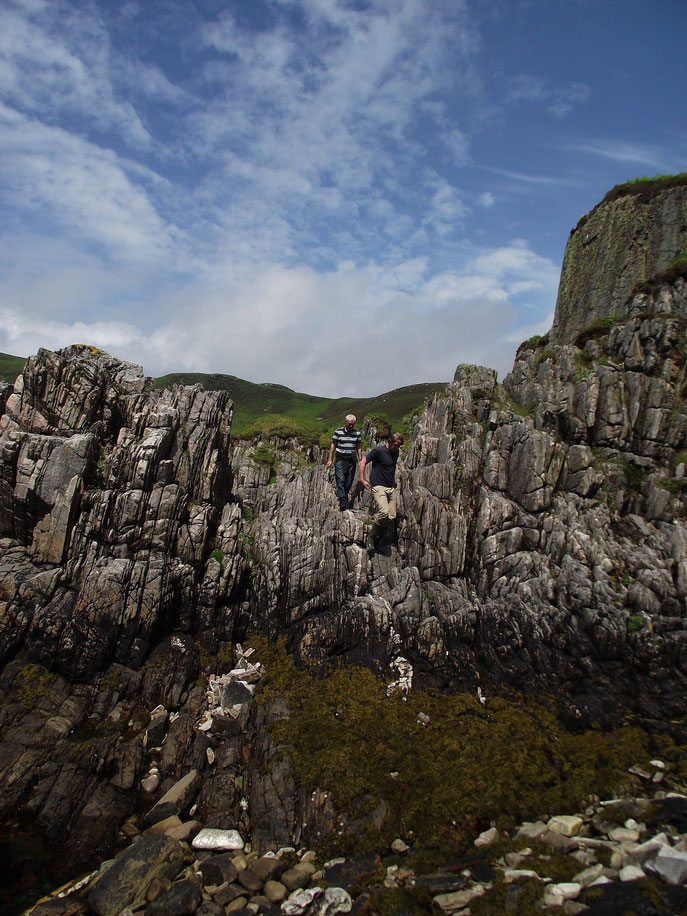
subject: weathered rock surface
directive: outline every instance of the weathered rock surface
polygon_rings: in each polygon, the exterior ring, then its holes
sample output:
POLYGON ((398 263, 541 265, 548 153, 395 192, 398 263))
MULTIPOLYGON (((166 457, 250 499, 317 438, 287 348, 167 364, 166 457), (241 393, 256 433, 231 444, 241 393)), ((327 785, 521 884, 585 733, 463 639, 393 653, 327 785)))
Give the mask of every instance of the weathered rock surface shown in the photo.
POLYGON ((626 317, 626 308, 636 285, 663 272, 671 260, 687 250, 687 185, 665 189, 654 188, 650 182, 638 183, 619 196, 611 194, 580 221, 571 233, 565 252, 551 338, 556 343, 573 343, 576 335, 595 319, 616 314, 620 321, 626 317))
POLYGON ((260 851, 305 843, 336 830, 337 814, 326 792, 301 796, 287 756, 274 744, 269 724, 290 713, 278 697, 255 709, 250 698, 261 673, 239 645, 250 629, 272 637, 282 632, 300 661, 325 665, 331 658, 397 671, 397 690, 415 685, 496 690, 504 685, 552 692, 561 698, 560 717, 576 728, 629 713, 685 739, 678 719, 687 712, 687 531, 685 521, 687 284, 681 279, 633 297, 613 321, 522 344, 512 371, 500 386, 493 370, 459 365, 453 383, 416 418, 399 467, 399 519, 377 550, 365 547, 372 498, 356 486, 351 509, 340 512, 322 450, 290 440, 230 443, 231 406, 224 393, 184 387, 157 392, 139 369, 84 346, 32 357, 14 390, 0 397, 0 703, 0 821, 19 815, 35 823, 51 842, 65 842, 64 873, 110 851, 120 831, 128 839, 141 829, 161 829, 191 844, 201 827, 233 832, 260 851))

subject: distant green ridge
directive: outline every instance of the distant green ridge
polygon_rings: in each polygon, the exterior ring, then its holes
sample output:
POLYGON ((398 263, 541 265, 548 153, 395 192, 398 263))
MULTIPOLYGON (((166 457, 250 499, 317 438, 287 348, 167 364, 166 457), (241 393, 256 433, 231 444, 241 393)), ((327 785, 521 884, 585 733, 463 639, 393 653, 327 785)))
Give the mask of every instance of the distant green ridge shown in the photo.
POLYGON ((392 426, 401 429, 407 417, 423 406, 425 399, 432 398, 436 392, 445 392, 447 382, 435 382, 406 386, 370 398, 324 398, 294 391, 284 386, 269 383, 257 384, 230 375, 193 373, 173 373, 154 380, 156 387, 163 388, 176 384, 189 385, 198 384, 206 390, 226 390, 234 403, 234 417, 232 425, 232 435, 240 437, 249 437, 256 434, 269 435, 297 436, 303 439, 318 441, 336 426, 341 425, 346 414, 354 413, 360 422, 364 417, 379 416, 392 426))
POLYGON ((26 359, 21 357, 14 356, 0 352, 0 380, 13 385, 18 375, 22 373, 26 359))
MULTIPOLYGON (((226 390, 234 403, 232 433, 234 437, 245 438, 260 434, 264 436, 295 436, 305 441, 328 443, 330 432, 337 426, 342 425, 346 414, 354 413, 360 422, 366 417, 378 417, 381 421, 407 434, 409 418, 438 392, 444 393, 448 382, 435 382, 406 386, 370 398, 325 398, 294 391, 286 386, 270 383, 256 384, 231 375, 199 373, 173 373, 154 379, 154 384, 159 390, 174 385, 198 385, 207 390, 226 390)), ((0 353, 0 379, 12 384, 24 368, 25 358, 0 353)))

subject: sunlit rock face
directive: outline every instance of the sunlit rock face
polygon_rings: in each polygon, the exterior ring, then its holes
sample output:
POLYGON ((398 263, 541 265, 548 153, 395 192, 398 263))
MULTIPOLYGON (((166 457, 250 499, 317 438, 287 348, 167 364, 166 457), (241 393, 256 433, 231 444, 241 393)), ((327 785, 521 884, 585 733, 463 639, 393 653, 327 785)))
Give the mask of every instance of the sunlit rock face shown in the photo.
POLYGON ((570 235, 564 257, 551 340, 561 344, 574 342, 577 334, 594 320, 614 315, 619 319, 626 318, 636 284, 652 279, 664 272, 674 258, 687 251, 687 180, 673 187, 662 187, 661 182, 641 181, 628 186, 620 193, 615 189, 587 215, 583 217, 570 235))
MULTIPOLYGON (((398 467, 399 517, 372 551, 366 546, 373 500, 356 484, 349 509, 340 512, 324 449, 284 439, 263 443, 230 440, 232 407, 225 394, 192 387, 157 391, 140 370, 92 348, 76 346, 31 357, 15 386, 0 392, 0 819, 27 813, 52 840, 73 839, 63 865, 107 852, 140 795, 150 805, 194 769, 195 815, 205 828, 238 829, 246 840, 298 844, 335 827, 336 815, 327 796, 301 797, 269 725, 289 713, 276 702, 209 716, 206 677, 227 674, 239 657, 233 646, 253 634, 283 635, 300 663, 358 662, 382 672, 402 657, 414 685, 488 693, 510 687, 556 694, 561 718, 570 726, 610 721, 627 712, 663 724, 684 715, 687 705, 687 532, 685 522, 687 284, 675 278, 633 294, 617 312, 611 299, 589 301, 571 323, 562 299, 551 336, 522 344, 510 374, 500 385, 490 369, 461 364, 447 390, 416 415, 398 467)), ((365 427, 370 446, 381 439, 375 427, 365 427)))
POLYGON ((1 425, 0 533, 6 538, 0 565, 4 601, 0 637, 0 650, 6 662, 20 649, 36 661, 67 676, 80 678, 103 670, 112 660, 135 667, 144 663, 155 643, 175 626, 194 629, 209 538, 216 534, 229 491, 228 442, 231 409, 222 393, 187 388, 156 392, 141 370, 86 347, 71 347, 56 354, 43 351, 29 361, 7 402, 1 425))

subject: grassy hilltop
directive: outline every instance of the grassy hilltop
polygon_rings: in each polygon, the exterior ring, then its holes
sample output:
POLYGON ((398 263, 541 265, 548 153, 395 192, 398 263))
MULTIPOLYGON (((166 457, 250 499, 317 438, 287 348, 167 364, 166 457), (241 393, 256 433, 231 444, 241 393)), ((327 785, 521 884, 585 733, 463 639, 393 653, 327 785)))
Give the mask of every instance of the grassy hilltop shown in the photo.
POLYGON ((296 435, 302 438, 315 440, 325 436, 327 445, 332 428, 341 425, 346 414, 354 413, 360 421, 366 416, 376 416, 387 420, 395 428, 401 428, 409 417, 422 407, 426 398, 431 398, 435 392, 445 390, 447 382, 434 382, 402 387, 370 398, 324 398, 294 391, 284 386, 269 383, 257 384, 229 375, 193 373, 174 373, 155 379, 155 386, 162 388, 175 384, 199 384, 207 390, 226 390, 235 403, 232 435, 236 437, 251 437, 256 434, 271 435, 296 435))

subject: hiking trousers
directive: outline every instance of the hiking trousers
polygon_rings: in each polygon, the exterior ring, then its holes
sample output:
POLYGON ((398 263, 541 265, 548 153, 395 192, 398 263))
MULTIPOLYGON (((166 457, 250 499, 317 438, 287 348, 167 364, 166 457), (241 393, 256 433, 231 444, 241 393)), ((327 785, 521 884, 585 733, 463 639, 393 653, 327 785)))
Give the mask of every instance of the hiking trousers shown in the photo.
POLYGON ((377 507, 377 512, 373 517, 374 523, 389 523, 395 521, 397 510, 397 489, 393 487, 386 487, 378 485, 371 488, 372 494, 377 507))
POLYGON ((334 464, 335 476, 337 487, 337 493, 340 507, 344 508, 347 503, 349 491, 353 482, 358 465, 357 461, 354 457, 350 458, 344 457, 337 457, 334 464))

